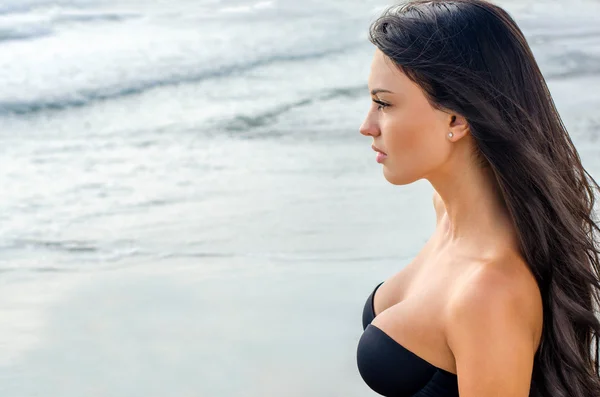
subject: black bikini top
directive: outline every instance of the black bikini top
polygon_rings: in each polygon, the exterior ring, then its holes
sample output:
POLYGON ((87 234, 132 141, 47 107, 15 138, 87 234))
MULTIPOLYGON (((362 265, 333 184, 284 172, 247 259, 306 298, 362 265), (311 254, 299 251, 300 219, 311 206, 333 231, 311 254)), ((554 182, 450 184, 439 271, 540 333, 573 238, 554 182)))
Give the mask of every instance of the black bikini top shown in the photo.
POLYGON ((375 293, 383 281, 372 292, 364 306, 362 319, 364 331, 359 341, 357 351, 357 362, 359 371, 363 379, 372 390, 386 397, 459 397, 457 375, 437 367, 403 347, 380 329, 370 323, 376 318, 373 303, 375 293))

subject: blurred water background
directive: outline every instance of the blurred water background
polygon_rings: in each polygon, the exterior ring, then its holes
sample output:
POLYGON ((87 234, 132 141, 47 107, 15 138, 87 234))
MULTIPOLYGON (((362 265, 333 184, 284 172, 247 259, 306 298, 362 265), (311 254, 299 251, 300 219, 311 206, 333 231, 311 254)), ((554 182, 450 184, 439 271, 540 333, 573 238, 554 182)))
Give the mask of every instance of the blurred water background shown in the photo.
MULTIPOLYGON (((389 2, 378 0, 180 0, 136 2, 109 0, 1 0, 0 15, 0 395, 8 397, 153 396, 257 397, 332 396, 357 397, 375 394, 362 382, 355 364, 355 348, 361 333, 362 304, 376 284, 403 267, 416 254, 435 227, 430 188, 426 181, 395 188, 385 181, 367 139, 357 132, 370 102, 366 84, 373 48, 367 39, 368 25, 389 2)), ((590 173, 600 179, 600 3, 582 0, 565 1, 503 1, 528 36, 563 118, 590 173)))

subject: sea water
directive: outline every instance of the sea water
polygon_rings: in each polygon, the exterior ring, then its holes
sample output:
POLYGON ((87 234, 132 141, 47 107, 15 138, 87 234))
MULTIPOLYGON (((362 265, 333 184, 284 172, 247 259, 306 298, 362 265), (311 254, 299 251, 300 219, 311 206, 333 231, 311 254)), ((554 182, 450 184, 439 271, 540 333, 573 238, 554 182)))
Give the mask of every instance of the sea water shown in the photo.
MULTIPOLYGON (((355 361, 356 344, 360 336, 362 305, 375 285, 403 267, 418 252, 435 227, 430 187, 425 181, 398 188, 387 183, 370 147, 371 141, 357 131, 370 103, 366 82, 374 48, 367 40, 368 25, 389 2, 377 0, 271 0, 178 0, 143 2, 108 0, 2 0, 0 10, 0 395, 10 397, 49 396, 204 396, 208 397, 329 396, 359 397, 373 394, 360 378, 355 361)), ((586 168, 600 178, 600 48, 599 3, 590 1, 514 1, 501 2, 516 18, 528 38, 586 168)))

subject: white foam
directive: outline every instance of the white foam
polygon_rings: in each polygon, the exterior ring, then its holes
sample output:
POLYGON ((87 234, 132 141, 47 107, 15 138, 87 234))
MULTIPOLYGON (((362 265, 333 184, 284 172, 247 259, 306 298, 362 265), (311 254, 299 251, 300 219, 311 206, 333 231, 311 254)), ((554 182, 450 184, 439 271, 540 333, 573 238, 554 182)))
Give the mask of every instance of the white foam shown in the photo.
POLYGON ((226 13, 246 13, 268 8, 272 8, 274 5, 274 1, 262 1, 257 3, 249 5, 245 5, 229 7, 225 7, 219 10, 219 12, 226 13))

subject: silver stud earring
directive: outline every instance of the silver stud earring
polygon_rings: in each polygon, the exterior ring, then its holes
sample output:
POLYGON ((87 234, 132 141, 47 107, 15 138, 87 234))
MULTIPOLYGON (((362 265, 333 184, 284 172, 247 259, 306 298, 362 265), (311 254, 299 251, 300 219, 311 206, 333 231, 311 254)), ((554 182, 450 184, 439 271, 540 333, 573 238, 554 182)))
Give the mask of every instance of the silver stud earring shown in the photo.
POLYGON ((448 135, 449 138, 452 138, 453 137, 453 133, 451 131, 448 135))

